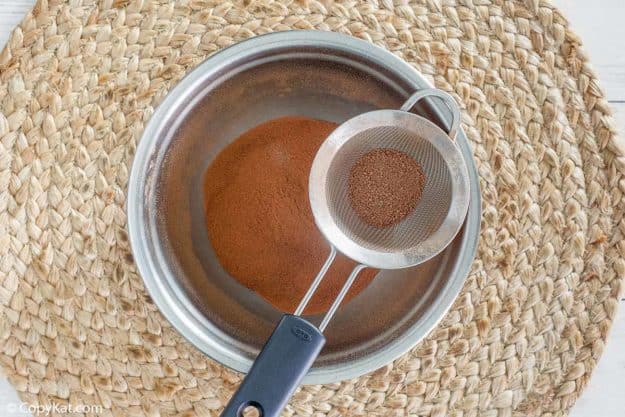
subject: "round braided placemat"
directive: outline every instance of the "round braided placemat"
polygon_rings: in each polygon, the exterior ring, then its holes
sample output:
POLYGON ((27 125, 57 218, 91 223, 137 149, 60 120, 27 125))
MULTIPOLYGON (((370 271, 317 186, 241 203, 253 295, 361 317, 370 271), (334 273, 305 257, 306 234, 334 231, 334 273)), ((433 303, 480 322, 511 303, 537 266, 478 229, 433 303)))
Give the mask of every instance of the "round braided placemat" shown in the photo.
POLYGON ((182 76, 210 54, 247 37, 271 31, 291 29, 335 30, 363 38, 394 52, 428 77, 436 86, 454 94, 463 109, 463 126, 472 145, 479 169, 483 199, 483 224, 478 254, 462 294, 442 322, 413 352, 372 374, 338 384, 302 387, 284 414, 304 416, 467 416, 564 415, 584 387, 603 349, 625 272, 624 211, 625 159, 622 145, 617 141, 605 99, 573 33, 560 13, 545 1, 462 0, 380 1, 246 0, 241 2, 190 0, 175 4, 146 0, 70 0, 63 2, 41 0, 16 28, 0 58, 0 363, 23 400, 30 404, 102 405, 101 416, 216 416, 240 381, 240 376, 208 359, 178 335, 153 306, 133 263, 125 227, 125 194, 133 150, 155 106, 182 76))

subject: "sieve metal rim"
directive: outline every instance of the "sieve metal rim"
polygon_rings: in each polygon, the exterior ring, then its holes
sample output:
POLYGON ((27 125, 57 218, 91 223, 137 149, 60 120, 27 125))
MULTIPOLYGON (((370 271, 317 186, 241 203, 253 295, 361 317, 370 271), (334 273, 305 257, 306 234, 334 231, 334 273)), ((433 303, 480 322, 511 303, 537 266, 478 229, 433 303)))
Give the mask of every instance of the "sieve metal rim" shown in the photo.
POLYGON ((346 256, 366 266, 382 269, 400 269, 417 265, 430 259, 442 251, 454 238, 464 222, 469 204, 469 195, 470 189, 466 164, 461 152, 447 133, 430 121, 413 113, 402 110, 387 109, 368 112, 354 117, 343 123, 331 133, 318 150, 311 168, 309 180, 309 200, 315 222, 318 228, 331 245, 346 256), (447 163, 450 174, 453 195, 448 212, 439 229, 419 244, 402 251, 384 252, 371 249, 357 243, 344 232, 331 214, 325 188, 328 180, 328 172, 334 156, 351 138, 360 133, 381 126, 403 126, 412 131, 425 130, 433 133, 423 138, 433 145, 447 163))

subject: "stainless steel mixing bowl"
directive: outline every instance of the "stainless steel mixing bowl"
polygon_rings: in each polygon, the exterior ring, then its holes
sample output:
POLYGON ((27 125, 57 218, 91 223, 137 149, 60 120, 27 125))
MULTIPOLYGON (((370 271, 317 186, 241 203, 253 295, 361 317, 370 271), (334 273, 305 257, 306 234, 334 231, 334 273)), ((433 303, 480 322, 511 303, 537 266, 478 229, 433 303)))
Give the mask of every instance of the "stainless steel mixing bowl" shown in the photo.
MULTIPOLYGON (((138 268, 154 301, 169 321, 195 346, 222 364, 243 372, 247 371, 281 316, 281 312, 228 276, 217 261, 206 233, 202 203, 202 178, 207 167, 216 155, 240 134, 264 121, 286 115, 301 115, 339 123, 368 110, 398 108, 412 92, 430 86, 414 69, 392 54, 369 43, 336 33, 305 31, 293 31, 266 35, 247 40, 213 55, 181 81, 162 102, 147 125, 135 156, 128 190, 128 217, 130 238, 138 268)), ((478 179, 470 148, 461 131, 456 140, 468 165, 471 184, 471 202, 465 225, 449 247, 435 258, 415 268, 380 272, 368 288, 340 309, 326 331, 327 344, 303 383, 326 383, 355 377, 378 368, 404 354, 424 337, 443 316, 461 289, 474 256, 479 233, 480 201, 478 179)), ((416 107, 416 111, 443 127, 448 117, 445 107, 433 101, 416 107)))

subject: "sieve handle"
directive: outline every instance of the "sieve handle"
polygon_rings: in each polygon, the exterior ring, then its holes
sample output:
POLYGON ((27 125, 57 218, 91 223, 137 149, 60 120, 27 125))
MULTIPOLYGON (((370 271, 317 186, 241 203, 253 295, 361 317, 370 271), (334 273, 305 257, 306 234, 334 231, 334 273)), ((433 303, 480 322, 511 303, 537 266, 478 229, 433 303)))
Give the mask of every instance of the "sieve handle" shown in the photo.
POLYGON ((409 112, 415 105, 418 102, 422 99, 428 97, 436 97, 442 100, 449 109, 452 115, 452 120, 447 134, 454 141, 459 128, 460 118, 461 117, 459 108, 456 102, 451 95, 441 90, 433 88, 419 90, 409 97, 399 110, 409 112))
POLYGON ((278 417, 302 379, 314 362, 325 343, 325 338, 315 326, 298 316, 286 314, 282 318, 255 361, 252 367, 222 413, 220 417, 240 417, 244 415, 243 411, 248 407, 256 408, 261 417, 278 417))

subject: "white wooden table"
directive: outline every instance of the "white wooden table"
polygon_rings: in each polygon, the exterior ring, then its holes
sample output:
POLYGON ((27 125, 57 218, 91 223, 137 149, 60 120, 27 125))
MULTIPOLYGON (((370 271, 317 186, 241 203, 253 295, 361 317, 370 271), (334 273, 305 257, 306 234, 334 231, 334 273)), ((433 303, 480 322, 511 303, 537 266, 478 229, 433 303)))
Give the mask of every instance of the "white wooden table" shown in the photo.
MULTIPOLYGON (((580 35, 615 112, 616 121, 622 132, 625 131, 625 47, 623 43, 625 36, 625 0, 552 0, 562 9, 569 19, 574 30, 580 35)), ((620 417, 625 415, 625 300, 622 300, 604 355, 599 363, 589 384, 571 413, 571 417, 620 417)), ((22 17, 33 4, 35 0, 0 0, 0 47, 5 44, 12 28, 21 21, 22 17)), ((13 388, 0 375, 0 416, 5 417, 27 416, 13 388)))

